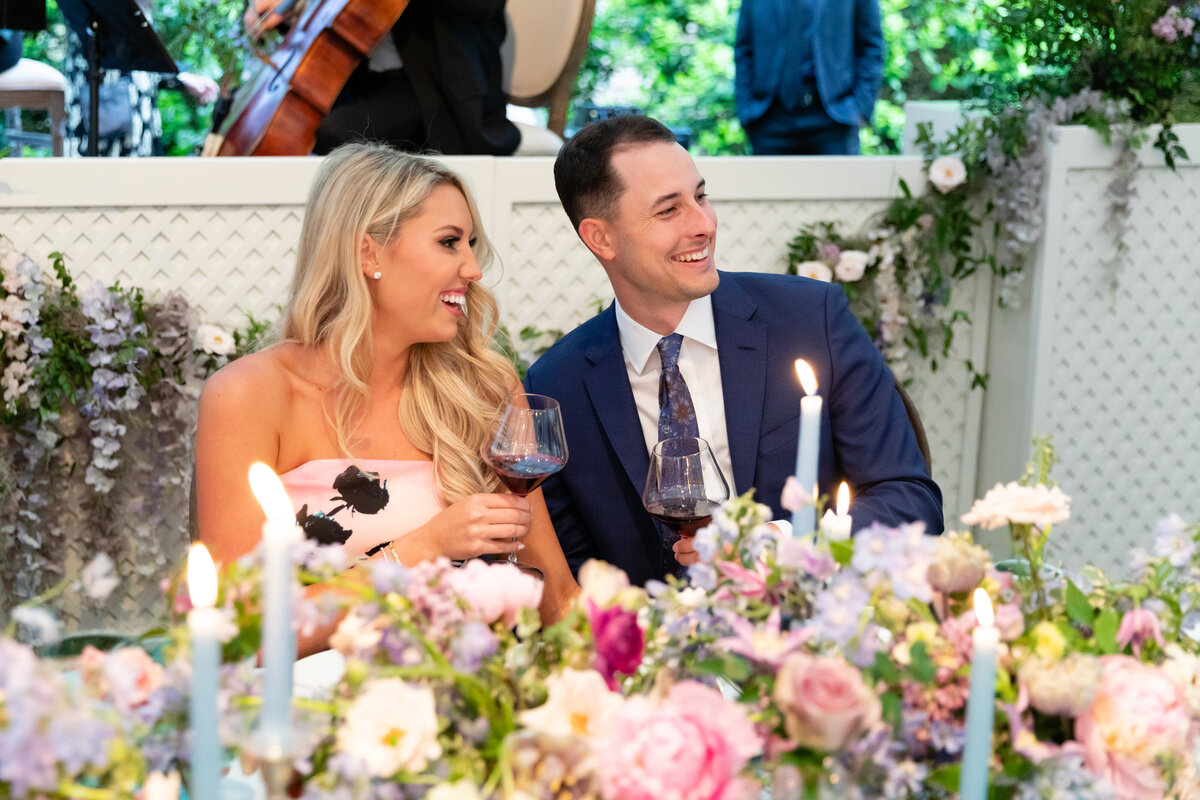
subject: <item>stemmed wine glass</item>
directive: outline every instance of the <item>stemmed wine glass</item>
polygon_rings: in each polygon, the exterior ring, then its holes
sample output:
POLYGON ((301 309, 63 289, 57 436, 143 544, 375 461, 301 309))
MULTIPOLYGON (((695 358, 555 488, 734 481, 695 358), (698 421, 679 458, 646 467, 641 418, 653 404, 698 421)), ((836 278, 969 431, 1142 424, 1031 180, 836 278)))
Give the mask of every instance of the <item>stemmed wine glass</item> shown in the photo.
MULTIPOLYGON (((507 488, 514 494, 524 497, 533 491, 549 477, 563 468, 568 456, 560 406, 553 398, 536 394, 517 395, 507 405, 500 422, 498 430, 486 453, 487 460, 507 488)), ((508 562, 520 566, 514 552, 508 555, 508 562)))
POLYGON ((652 450, 648 475, 642 495, 643 504, 650 515, 685 537, 690 537, 711 522, 712 515, 729 497, 728 485, 705 439, 696 437, 680 437, 660 440, 652 450))

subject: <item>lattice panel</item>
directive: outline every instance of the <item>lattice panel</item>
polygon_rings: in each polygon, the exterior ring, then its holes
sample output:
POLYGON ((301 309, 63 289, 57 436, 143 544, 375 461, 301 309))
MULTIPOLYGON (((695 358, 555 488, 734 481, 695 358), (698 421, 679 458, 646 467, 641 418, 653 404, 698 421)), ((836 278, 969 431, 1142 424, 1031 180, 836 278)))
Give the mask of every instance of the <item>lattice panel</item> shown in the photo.
POLYGON ((169 207, 29 209, 4 213, 3 234, 47 268, 49 253, 58 249, 66 254, 68 267, 82 289, 94 280, 144 288, 149 292, 181 291, 196 308, 200 320, 233 328, 243 325, 249 312, 260 318, 275 319, 288 290, 303 209, 300 205, 294 207, 276 206, 169 207))
POLYGON ((1200 516, 1195 480, 1200 473, 1200 341, 1195 332, 1200 316, 1200 276, 1194 264, 1200 243, 1198 168, 1184 161, 1177 174, 1165 169, 1142 169, 1136 180, 1137 193, 1128 240, 1130 261, 1119 269, 1107 263, 1113 250, 1106 186, 1114 175, 1108 170, 1079 170, 1068 173, 1064 219, 1049 221, 1065 231, 1058 262, 1047 417, 1061 461, 1055 474, 1072 499, 1072 520, 1056 528, 1054 556, 1069 565, 1093 564, 1118 571, 1127 565, 1130 546, 1153 547, 1153 521, 1171 511, 1192 522, 1200 516))
MULTIPOLYGON (((611 302, 612 293, 603 270, 579 240, 557 203, 519 204, 512 209, 512 249, 504 261, 504 274, 491 279, 504 318, 514 334, 525 325, 568 331, 593 314, 596 301, 611 302)), ((725 269, 782 272, 786 269, 787 245, 802 224, 831 219, 844 220, 844 232, 854 232, 882 208, 884 200, 843 202, 753 201, 719 203, 718 262, 725 269)), ((951 353, 937 373, 931 373, 923 363, 913 360, 911 395, 920 411, 930 443, 936 479, 942 489, 948 522, 952 524, 972 504, 973 485, 961 486, 964 459, 973 457, 975 449, 964 446, 968 425, 969 376, 962 365, 969 356, 975 331, 960 328, 951 353)), ((960 287, 955 302, 962 308, 975 296, 974 281, 960 287)))

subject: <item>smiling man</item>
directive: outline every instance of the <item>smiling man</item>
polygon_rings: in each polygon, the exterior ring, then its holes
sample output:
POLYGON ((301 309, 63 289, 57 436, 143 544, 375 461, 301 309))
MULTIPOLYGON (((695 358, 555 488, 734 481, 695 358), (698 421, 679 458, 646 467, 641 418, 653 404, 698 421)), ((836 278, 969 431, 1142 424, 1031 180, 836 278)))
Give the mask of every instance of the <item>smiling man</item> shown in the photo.
POLYGON ((532 366, 525 381, 529 391, 553 396, 561 402, 570 458, 564 470, 544 484, 545 498, 565 554, 574 572, 587 558, 600 558, 623 568, 637 585, 697 560, 690 540, 676 541, 645 512, 640 499, 654 443, 669 436, 697 435, 707 440, 733 494, 756 488, 756 497, 782 519, 781 490, 795 466, 801 395, 793 364, 802 357, 814 368, 823 398, 819 475, 821 493, 829 493, 843 479, 851 485, 854 527, 923 520, 931 534, 943 530, 941 494, 928 472, 891 373, 836 285, 790 276, 718 271, 716 264, 717 219, 697 165, 663 124, 643 116, 622 116, 585 127, 563 146, 555 164, 556 189, 580 238, 605 269, 617 301, 565 337, 532 366))

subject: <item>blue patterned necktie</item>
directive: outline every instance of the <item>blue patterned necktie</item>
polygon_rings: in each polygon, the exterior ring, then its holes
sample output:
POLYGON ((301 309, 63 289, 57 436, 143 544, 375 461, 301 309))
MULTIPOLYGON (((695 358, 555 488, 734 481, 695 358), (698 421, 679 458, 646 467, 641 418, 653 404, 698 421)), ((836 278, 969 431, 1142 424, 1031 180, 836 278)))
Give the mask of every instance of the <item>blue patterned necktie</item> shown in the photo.
POLYGON ((695 437, 699 436, 695 410, 689 390, 678 368, 678 363, 682 338, 682 334, 674 333, 660 339, 657 345, 662 364, 659 389, 660 412, 659 416, 658 435, 659 440, 686 436, 695 437))
MULTIPOLYGON (((660 409, 658 427, 658 441, 671 438, 699 436, 695 410, 689 390, 678 368, 682 334, 674 333, 660 339, 657 346, 662 364, 660 376, 659 397, 660 409)), ((664 543, 664 572, 669 572, 683 578, 687 571, 677 563, 671 548, 678 537, 678 533, 656 519, 654 523, 664 543)))

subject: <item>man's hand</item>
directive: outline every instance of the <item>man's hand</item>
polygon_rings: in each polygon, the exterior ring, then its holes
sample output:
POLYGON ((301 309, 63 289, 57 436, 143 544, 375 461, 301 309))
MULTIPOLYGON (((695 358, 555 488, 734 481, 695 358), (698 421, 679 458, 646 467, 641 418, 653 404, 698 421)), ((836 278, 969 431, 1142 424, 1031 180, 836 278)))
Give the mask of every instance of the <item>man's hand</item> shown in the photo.
POLYGON ((700 558, 694 547, 694 536, 682 537, 675 542, 672 548, 677 562, 682 566, 689 566, 699 562, 700 558))
POLYGON ((279 0, 251 0, 244 15, 243 20, 245 28, 248 33, 256 29, 259 35, 268 30, 275 28, 283 22, 283 18, 280 14, 270 13, 265 20, 259 22, 262 16, 280 4, 279 0))

